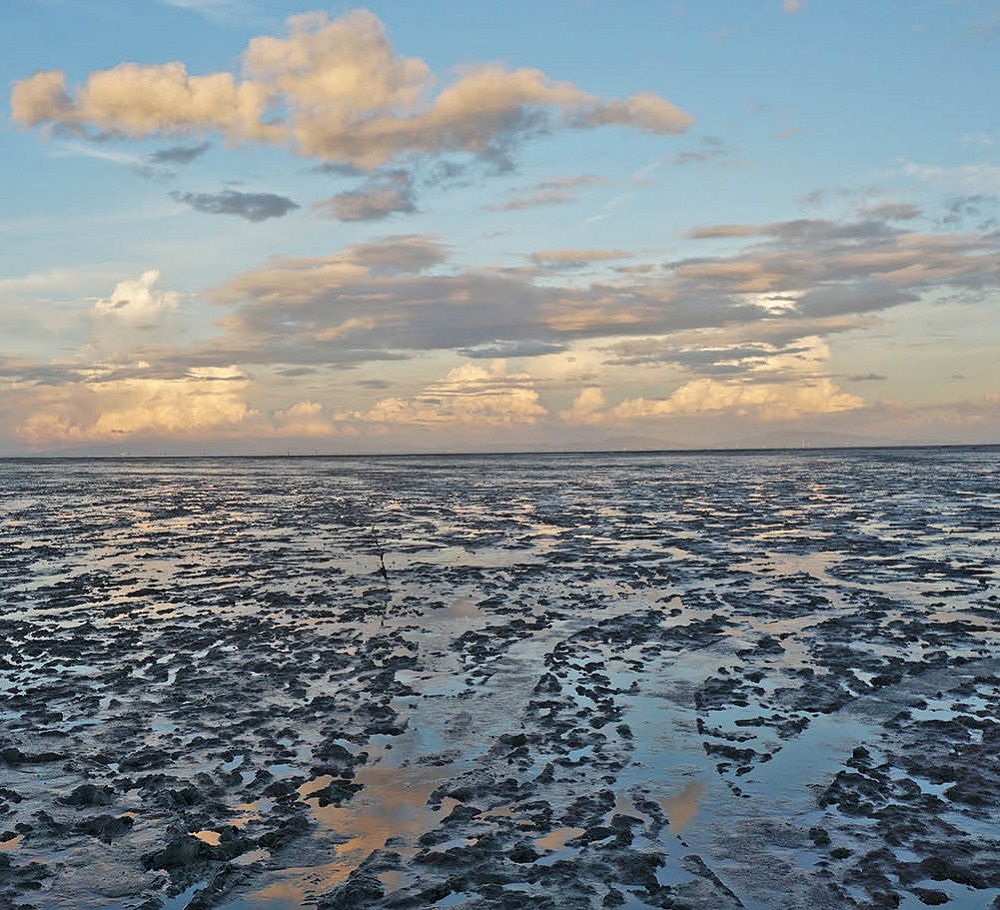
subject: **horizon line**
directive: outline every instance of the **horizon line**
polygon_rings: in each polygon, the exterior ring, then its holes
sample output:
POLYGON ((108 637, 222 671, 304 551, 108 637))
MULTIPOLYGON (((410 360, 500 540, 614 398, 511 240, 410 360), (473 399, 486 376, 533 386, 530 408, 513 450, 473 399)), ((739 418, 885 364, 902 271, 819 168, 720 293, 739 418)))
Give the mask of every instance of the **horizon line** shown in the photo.
POLYGON ((136 454, 129 452, 114 454, 38 454, 0 455, 0 461, 128 461, 236 459, 250 460, 307 459, 451 458, 480 457, 553 457, 591 455, 672 455, 772 453, 919 450, 968 449, 1000 448, 1000 442, 958 443, 869 443, 787 446, 708 446, 684 448, 570 449, 530 449, 505 451, 489 450, 451 451, 359 452, 263 453, 184 453, 136 454))

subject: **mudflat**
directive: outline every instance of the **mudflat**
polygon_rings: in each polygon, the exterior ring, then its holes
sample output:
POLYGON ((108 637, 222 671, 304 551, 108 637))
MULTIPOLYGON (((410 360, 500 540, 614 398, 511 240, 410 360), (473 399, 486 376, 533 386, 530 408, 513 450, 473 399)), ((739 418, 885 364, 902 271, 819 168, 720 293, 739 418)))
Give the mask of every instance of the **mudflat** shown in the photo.
POLYGON ((0 460, 0 907, 271 910, 299 908, 847 908, 1000 905, 1000 449, 988 448, 368 459, 0 460))

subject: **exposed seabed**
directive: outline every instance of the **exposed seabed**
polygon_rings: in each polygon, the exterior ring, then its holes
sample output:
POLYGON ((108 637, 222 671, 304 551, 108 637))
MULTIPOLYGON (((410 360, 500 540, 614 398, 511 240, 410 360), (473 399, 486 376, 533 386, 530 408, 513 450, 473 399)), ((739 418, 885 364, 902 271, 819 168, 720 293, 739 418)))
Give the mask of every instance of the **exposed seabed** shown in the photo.
POLYGON ((915 464, 904 459, 859 465, 808 464, 789 455, 767 461, 651 464, 649 460, 505 460, 463 471, 462 462, 342 465, 261 462, 236 474, 226 462, 78 468, 71 478, 42 466, 4 479, 0 675, 0 907, 180 908, 704 908, 985 907, 1000 896, 1000 636, 996 529, 1000 524, 1000 495, 993 463, 915 464))

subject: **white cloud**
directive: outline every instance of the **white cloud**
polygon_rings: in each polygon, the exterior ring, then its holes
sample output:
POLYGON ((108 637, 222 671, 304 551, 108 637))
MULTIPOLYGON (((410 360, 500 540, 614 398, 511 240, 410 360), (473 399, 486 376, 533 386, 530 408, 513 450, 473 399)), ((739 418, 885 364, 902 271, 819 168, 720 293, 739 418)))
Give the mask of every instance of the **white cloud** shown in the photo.
POLYGON ((118 283, 109 297, 96 299, 91 312, 95 318, 112 320, 131 325, 153 324, 164 312, 176 309, 180 295, 173 291, 158 291, 153 289, 160 276, 159 270, 147 270, 137 279, 126 279, 118 283))

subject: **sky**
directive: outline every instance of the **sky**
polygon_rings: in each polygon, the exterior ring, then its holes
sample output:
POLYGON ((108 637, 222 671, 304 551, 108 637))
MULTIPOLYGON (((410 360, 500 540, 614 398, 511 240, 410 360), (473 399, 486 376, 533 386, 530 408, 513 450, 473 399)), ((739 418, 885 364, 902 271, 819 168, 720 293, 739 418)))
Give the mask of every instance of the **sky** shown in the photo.
POLYGON ((437 452, 819 444, 1000 443, 1000 0, 508 0, 500 5, 451 0, 388 0, 361 7, 275 0, 5 0, 0 7, 0 64, 6 96, 0 133, 0 455, 437 452))

